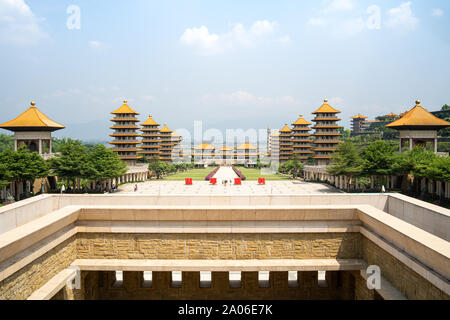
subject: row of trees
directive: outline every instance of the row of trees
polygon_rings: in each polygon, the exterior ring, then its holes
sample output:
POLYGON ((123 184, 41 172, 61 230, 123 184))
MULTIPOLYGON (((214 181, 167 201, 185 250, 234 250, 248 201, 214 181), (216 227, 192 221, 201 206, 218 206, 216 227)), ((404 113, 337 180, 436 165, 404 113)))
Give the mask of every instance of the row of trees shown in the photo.
POLYGON ((127 170, 126 164, 118 158, 116 153, 100 144, 94 145, 88 149, 81 141, 75 141, 69 139, 59 147, 59 153, 53 158, 48 161, 49 167, 59 179, 67 182, 67 186, 72 186, 73 189, 81 189, 81 184, 82 178, 88 182, 94 182, 95 186, 97 181, 102 181, 119 177, 125 174, 127 170))
POLYGON ((15 199, 21 198, 18 192, 20 184, 25 185, 24 196, 26 197, 34 193, 32 186, 36 179, 46 177, 50 175, 58 176, 68 188, 80 189, 83 181, 85 186, 91 182, 102 181, 119 177, 123 175, 127 170, 126 164, 118 158, 116 154, 102 145, 96 145, 89 149, 79 141, 69 140, 68 139, 60 146, 60 152, 53 158, 46 161, 35 152, 31 152, 25 147, 19 148, 17 152, 7 149, 0 153, 0 189, 7 187, 13 181, 16 185, 16 190, 15 199))
POLYGON ((149 159, 148 162, 149 163, 148 168, 156 177, 157 179, 161 179, 164 175, 172 173, 176 173, 180 171, 185 171, 190 168, 192 168, 195 166, 193 164, 181 163, 175 163, 167 164, 166 162, 160 161, 159 157, 156 156, 149 159))
MULTIPOLYGON (((402 185, 402 190, 407 191, 408 187, 408 176, 411 175, 417 178, 426 178, 441 181, 450 181, 450 158, 438 156, 431 152, 420 147, 416 147, 409 151, 404 153, 400 153, 396 151, 395 147, 385 141, 381 140, 373 143, 361 149, 357 148, 354 143, 347 141, 340 145, 333 157, 333 163, 328 169, 329 173, 337 176, 358 177, 374 177, 376 185, 380 185, 381 180, 383 176, 403 176, 402 185)), ((417 179, 414 184, 417 188, 417 179)))

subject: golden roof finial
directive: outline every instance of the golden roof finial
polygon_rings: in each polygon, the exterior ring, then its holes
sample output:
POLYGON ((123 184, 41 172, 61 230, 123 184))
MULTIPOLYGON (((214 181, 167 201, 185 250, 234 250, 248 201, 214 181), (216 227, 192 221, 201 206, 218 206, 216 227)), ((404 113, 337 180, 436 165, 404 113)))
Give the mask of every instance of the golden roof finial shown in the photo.
POLYGON ((33 101, 30 102, 32 103, 30 103, 32 107, 33 107, 37 104, 33 101))
POLYGON ((420 100, 416 100, 416 106, 418 106, 422 103, 421 102, 420 100))
POLYGON ((328 103, 328 99, 324 99, 324 103, 328 103))
POLYGON ((127 104, 128 101, 126 100, 122 101, 125 103, 123 104, 127 104))
POLYGON ((300 116, 301 117, 303 117, 302 113, 300 116))

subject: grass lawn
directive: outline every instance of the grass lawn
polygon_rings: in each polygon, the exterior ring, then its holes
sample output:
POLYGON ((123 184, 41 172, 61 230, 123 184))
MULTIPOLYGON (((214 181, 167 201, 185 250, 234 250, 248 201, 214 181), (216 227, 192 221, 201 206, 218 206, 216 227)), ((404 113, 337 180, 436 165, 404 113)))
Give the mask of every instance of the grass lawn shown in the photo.
POLYGON ((207 167, 209 168, 195 169, 189 170, 174 175, 168 176, 163 179, 165 181, 184 181, 186 177, 187 178, 192 178, 194 182, 195 181, 205 181, 205 177, 215 169, 217 167, 207 167))
POLYGON ((265 179, 267 181, 286 180, 290 180, 290 178, 283 175, 273 174, 261 174, 261 170, 259 169, 253 168, 235 167, 240 171, 241 171, 244 176, 246 177, 246 181, 257 181, 260 177, 265 179))

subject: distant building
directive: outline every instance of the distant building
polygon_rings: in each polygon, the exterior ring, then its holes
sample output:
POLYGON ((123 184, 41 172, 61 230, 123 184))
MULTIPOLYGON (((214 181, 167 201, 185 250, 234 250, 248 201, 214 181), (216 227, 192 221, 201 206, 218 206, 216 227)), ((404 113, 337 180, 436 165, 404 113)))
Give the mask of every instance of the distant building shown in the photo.
POLYGON ((282 164, 286 162, 291 159, 292 159, 293 151, 292 131, 286 123, 285 125, 279 132, 279 160, 280 164, 282 164))
POLYGON ((141 123, 142 139, 142 146, 139 148, 143 149, 139 153, 146 157, 148 159, 155 157, 159 158, 160 154, 160 131, 159 126, 161 125, 154 120, 151 115, 145 122, 141 123))
POLYGON ((166 124, 165 123, 163 127, 160 131, 160 160, 166 162, 171 162, 172 160, 172 152, 173 146, 172 135, 173 131, 168 128, 166 124))
POLYGON ((182 136, 178 134, 178 133, 174 131, 172 134, 172 162, 177 163, 178 163, 182 162, 184 154, 183 153, 183 149, 181 144, 182 142, 182 136))
POLYGON ((434 152, 437 153, 437 141, 438 143, 437 131, 445 128, 450 127, 450 122, 438 118, 433 115, 422 107, 419 100, 418 100, 415 107, 408 112, 401 118, 387 125, 386 127, 400 131, 400 152, 402 152, 405 142, 408 142, 409 150, 410 150, 416 146, 421 146, 425 147, 427 142, 433 143, 434 152))
POLYGON ((256 166, 258 158, 259 158, 259 149, 250 143, 246 143, 242 144, 236 148, 236 160, 237 164, 242 164, 248 166, 256 166))
POLYGON ((314 152, 312 150, 312 142, 310 138, 310 131, 311 131, 310 127, 311 123, 307 122, 303 117, 303 115, 300 115, 299 119, 293 123, 292 133, 293 153, 292 157, 300 160, 303 162, 310 158, 314 152))
POLYGON ((0 128, 14 132, 14 150, 16 150, 22 146, 26 146, 30 151, 38 153, 45 158, 48 158, 52 156, 52 137, 51 133, 65 128, 66 127, 50 119, 37 108, 35 102, 31 102, 31 107, 14 119, 0 125, 0 128))
POLYGON ((313 135, 314 137, 314 142, 315 146, 313 158, 315 159, 317 165, 328 165, 330 162, 332 157, 332 153, 336 151, 338 146, 342 142, 341 139, 342 134, 338 132, 342 127, 337 124, 340 120, 337 116, 340 112, 329 105, 326 98, 323 105, 317 110, 313 114, 317 116, 313 119, 315 132, 313 135))
POLYGON ((125 100, 122 106, 118 109, 110 113, 116 116, 111 120, 115 124, 110 128, 114 130, 114 134, 109 135, 115 139, 110 144, 114 145, 113 151, 117 152, 120 159, 126 162, 130 166, 135 166, 137 160, 143 156, 138 155, 139 150, 138 146, 141 142, 137 139, 141 136, 136 131, 140 129, 136 124, 140 121, 135 117, 140 114, 135 111, 127 104, 127 100, 125 100))

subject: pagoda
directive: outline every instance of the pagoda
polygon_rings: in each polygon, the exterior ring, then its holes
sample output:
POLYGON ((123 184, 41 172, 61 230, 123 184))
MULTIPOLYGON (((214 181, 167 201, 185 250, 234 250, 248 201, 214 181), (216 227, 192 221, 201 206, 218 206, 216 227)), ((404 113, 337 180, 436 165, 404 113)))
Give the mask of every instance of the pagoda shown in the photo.
POLYGON ((65 128, 66 127, 50 119, 37 108, 35 102, 31 102, 31 107, 30 107, 16 118, 0 125, 0 128, 14 132, 14 150, 18 150, 22 146, 26 146, 31 152, 37 152, 42 156, 51 156, 52 152, 52 137, 51 133, 65 128))
POLYGON ((304 161, 310 158, 314 152, 311 151, 312 147, 312 141, 310 140, 310 136, 309 131, 312 131, 309 127, 310 123, 305 120, 301 114, 299 118, 293 125, 292 132, 293 153, 293 157, 295 157, 302 161, 304 161))
POLYGON ((160 130, 159 128, 160 124, 153 120, 151 114, 145 122, 141 123, 141 127, 142 135, 141 133, 142 141, 142 145, 140 148, 143 150, 138 153, 149 159, 153 157, 159 157, 160 151, 160 133, 159 135, 160 130))
POLYGON ((292 132, 292 131, 286 123, 284 127, 284 128, 279 131, 279 157, 280 163, 284 163, 292 158, 293 151, 292 132))
POLYGON ((136 123, 140 121, 135 116, 140 114, 136 112, 128 105, 126 99, 123 105, 118 109, 110 113, 116 116, 111 120, 115 124, 109 128, 114 130, 114 134, 109 135, 115 139, 110 144, 114 145, 113 151, 117 152, 120 159, 126 162, 128 166, 132 166, 136 165, 136 161, 142 157, 136 153, 141 150, 137 146, 141 143, 137 138, 141 136, 136 132, 139 128, 136 123))
POLYGON ((352 125, 351 132, 352 130, 352 135, 355 136, 365 133, 366 129, 367 128, 369 123, 366 121, 367 117, 360 114, 357 115, 352 117, 351 116, 352 121, 352 125))
POLYGON ((172 139, 172 133, 173 131, 168 128, 166 124, 165 123, 163 127, 160 131, 160 160, 165 162, 169 162, 171 161, 173 144, 172 139))
POLYGON ((314 112, 315 118, 313 121, 316 125, 312 128, 315 129, 313 144, 315 144, 314 155, 313 157, 316 161, 316 165, 328 165, 330 162, 332 157, 332 153, 337 150, 338 144, 343 143, 339 138, 343 135, 338 130, 343 128, 336 123, 341 120, 337 116, 340 112, 329 105, 326 98, 323 105, 319 109, 314 112))
POLYGON ((433 145, 434 152, 437 153, 437 144, 438 140, 437 131, 450 126, 450 122, 444 120, 436 117, 421 106, 421 102, 417 99, 415 107, 408 112, 401 118, 385 126, 392 129, 398 130, 400 134, 400 152, 402 152, 404 142, 409 141, 409 151, 416 146, 420 146, 425 147, 427 142, 431 142, 433 145))
POLYGON ((196 164, 203 164, 208 161, 213 161, 215 158, 216 154, 215 150, 217 149, 215 147, 208 143, 203 143, 198 146, 193 148, 194 150, 192 154, 193 159, 196 164))
POLYGON ((178 163, 182 161, 183 155, 183 151, 181 143, 182 141, 182 136, 176 132, 174 131, 172 134, 172 162, 174 162, 178 163))

